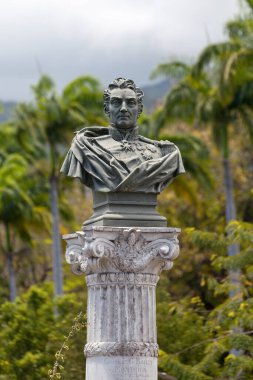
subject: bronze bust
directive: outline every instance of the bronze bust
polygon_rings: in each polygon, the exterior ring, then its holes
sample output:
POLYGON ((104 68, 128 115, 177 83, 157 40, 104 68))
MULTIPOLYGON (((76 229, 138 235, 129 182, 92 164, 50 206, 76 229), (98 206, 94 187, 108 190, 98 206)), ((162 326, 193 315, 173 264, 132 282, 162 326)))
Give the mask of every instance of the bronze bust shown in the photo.
POLYGON ((179 149, 170 141, 153 141, 138 134, 137 120, 142 111, 143 105, 143 91, 131 80, 117 77, 104 92, 104 108, 111 121, 109 128, 103 127, 88 127, 77 132, 60 171, 69 176, 78 178, 95 192, 125 192, 159 193, 179 174, 185 172, 179 149))

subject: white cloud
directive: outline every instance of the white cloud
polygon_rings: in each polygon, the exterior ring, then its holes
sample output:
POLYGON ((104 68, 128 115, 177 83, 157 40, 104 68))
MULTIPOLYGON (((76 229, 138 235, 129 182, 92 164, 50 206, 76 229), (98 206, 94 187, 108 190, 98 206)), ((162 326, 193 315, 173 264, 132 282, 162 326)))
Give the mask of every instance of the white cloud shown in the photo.
POLYGON ((1 3, 0 24, 0 44, 1 48, 0 73, 0 99, 14 98, 21 99, 28 96, 28 87, 38 79, 36 59, 40 62, 42 69, 54 78, 60 87, 78 75, 89 73, 98 76, 104 83, 109 81, 119 74, 133 77, 138 83, 142 84, 147 81, 150 72, 160 61, 165 60, 172 56, 189 57, 195 56, 207 42, 207 33, 213 43, 224 38, 223 31, 224 23, 233 16, 238 9, 237 0, 50 0, 9 0, 1 3))

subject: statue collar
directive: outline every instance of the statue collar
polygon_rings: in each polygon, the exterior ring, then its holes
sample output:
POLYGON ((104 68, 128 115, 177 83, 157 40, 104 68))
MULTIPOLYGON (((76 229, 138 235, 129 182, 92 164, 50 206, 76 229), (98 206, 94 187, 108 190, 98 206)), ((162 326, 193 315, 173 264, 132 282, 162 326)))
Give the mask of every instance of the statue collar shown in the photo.
POLYGON ((119 141, 124 141, 122 140, 129 141, 134 141, 138 139, 138 135, 139 129, 137 125, 136 127, 129 129, 119 129, 112 126, 109 126, 109 134, 114 140, 119 141))

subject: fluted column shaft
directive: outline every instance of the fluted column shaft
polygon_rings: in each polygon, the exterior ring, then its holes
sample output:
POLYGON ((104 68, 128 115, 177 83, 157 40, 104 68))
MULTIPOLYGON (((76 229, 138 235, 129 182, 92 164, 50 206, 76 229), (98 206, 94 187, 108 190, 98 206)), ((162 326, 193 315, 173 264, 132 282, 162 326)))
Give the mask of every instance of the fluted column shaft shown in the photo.
POLYGON ((157 380, 157 361, 158 351, 156 327, 156 297, 155 292, 160 272, 165 269, 171 269, 173 260, 179 255, 179 249, 177 236, 181 230, 170 228, 134 228, 126 229, 122 227, 86 227, 84 231, 64 237, 68 244, 66 255, 67 261, 72 265, 74 272, 78 274, 85 273, 88 290, 87 333, 87 343, 84 350, 86 357, 86 380, 157 380))
POLYGON ((88 328, 87 343, 100 342, 145 342, 156 343, 156 318, 155 287, 158 280, 158 276, 150 274, 120 273, 109 273, 107 274, 90 274, 86 278, 88 289, 88 328))

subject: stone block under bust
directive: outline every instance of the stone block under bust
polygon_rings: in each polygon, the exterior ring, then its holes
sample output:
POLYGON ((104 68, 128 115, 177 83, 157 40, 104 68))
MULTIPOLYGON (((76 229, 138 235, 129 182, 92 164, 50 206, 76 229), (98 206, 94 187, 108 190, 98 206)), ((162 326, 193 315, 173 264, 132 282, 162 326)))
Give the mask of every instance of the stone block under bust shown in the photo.
POLYGON ((114 192, 106 193, 93 191, 93 205, 94 213, 83 225, 105 226, 128 227, 166 227, 167 223, 166 218, 160 215, 156 210, 157 202, 157 195, 153 194, 128 192, 114 192))

